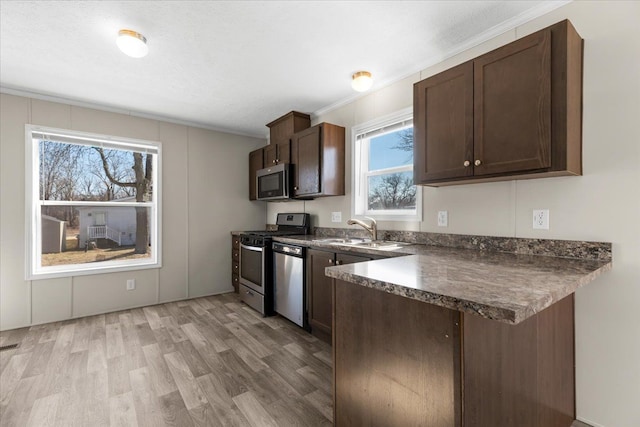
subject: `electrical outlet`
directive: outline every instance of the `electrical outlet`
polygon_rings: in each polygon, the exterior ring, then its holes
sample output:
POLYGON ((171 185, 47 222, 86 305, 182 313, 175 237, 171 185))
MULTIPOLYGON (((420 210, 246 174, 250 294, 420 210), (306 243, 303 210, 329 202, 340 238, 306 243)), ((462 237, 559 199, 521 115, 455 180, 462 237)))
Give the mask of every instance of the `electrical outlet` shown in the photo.
POLYGON ((126 283, 126 289, 129 290, 135 290, 135 279, 128 279, 126 283))
POLYGON ((549 230, 549 210, 547 209, 545 210, 533 210, 533 229, 540 229, 549 230))
POLYGON ((341 212, 332 212, 331 215, 331 221, 335 223, 339 223, 342 222, 341 216, 341 212))
POLYGON ((437 220, 438 226, 443 227, 447 227, 448 225, 448 212, 446 211, 438 211, 437 220))

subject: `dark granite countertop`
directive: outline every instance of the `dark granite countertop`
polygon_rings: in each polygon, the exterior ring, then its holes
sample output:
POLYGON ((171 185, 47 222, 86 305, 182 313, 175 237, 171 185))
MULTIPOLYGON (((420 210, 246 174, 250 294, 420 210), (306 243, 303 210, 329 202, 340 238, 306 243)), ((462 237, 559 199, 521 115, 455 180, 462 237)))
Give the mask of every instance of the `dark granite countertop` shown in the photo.
POLYGON ((326 268, 327 276, 397 295, 511 324, 517 324, 564 298, 612 267, 609 244, 603 243, 562 241, 535 241, 540 248, 532 248, 531 239, 510 239, 510 241, 524 240, 525 246, 519 253, 432 246, 425 244, 415 244, 385 251, 374 249, 315 242, 316 236, 279 236, 273 240, 315 248, 374 255, 383 259, 326 268), (567 247, 570 257, 535 255, 529 255, 531 251, 544 254, 557 247, 567 247), (588 248, 583 257, 575 257, 581 247, 588 248))

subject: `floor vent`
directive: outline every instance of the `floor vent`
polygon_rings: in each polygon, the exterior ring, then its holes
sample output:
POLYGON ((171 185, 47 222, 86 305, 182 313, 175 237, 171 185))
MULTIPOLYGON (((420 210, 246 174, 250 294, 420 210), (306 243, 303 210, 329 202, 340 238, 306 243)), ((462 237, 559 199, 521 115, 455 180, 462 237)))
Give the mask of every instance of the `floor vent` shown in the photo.
POLYGON ((0 351, 2 351, 14 349, 18 347, 20 345, 18 344, 9 344, 11 345, 0 346, 0 351))

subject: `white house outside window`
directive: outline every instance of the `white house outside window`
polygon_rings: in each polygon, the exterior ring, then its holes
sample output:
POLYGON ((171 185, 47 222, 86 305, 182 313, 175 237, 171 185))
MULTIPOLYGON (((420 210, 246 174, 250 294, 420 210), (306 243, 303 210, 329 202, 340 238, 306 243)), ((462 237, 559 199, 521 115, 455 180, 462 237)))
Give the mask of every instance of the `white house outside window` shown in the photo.
POLYGON ((408 109, 387 117, 360 125, 353 128, 353 198, 352 203, 354 216, 368 216, 384 220, 421 220, 421 192, 413 183, 413 129, 412 110, 408 109))
POLYGON ((160 241, 161 143, 26 125, 27 187, 27 231, 28 235, 26 277, 32 279, 90 274, 156 267, 160 266, 160 241))

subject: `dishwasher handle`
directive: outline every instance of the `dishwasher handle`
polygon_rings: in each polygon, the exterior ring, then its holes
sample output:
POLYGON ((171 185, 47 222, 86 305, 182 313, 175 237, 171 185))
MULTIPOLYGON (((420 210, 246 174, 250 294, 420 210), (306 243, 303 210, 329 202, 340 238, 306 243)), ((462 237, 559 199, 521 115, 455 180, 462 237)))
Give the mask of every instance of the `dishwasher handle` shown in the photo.
POLYGON ((304 248, 300 246, 297 246, 275 242, 272 243, 272 248, 274 252, 297 257, 304 258, 304 248))

